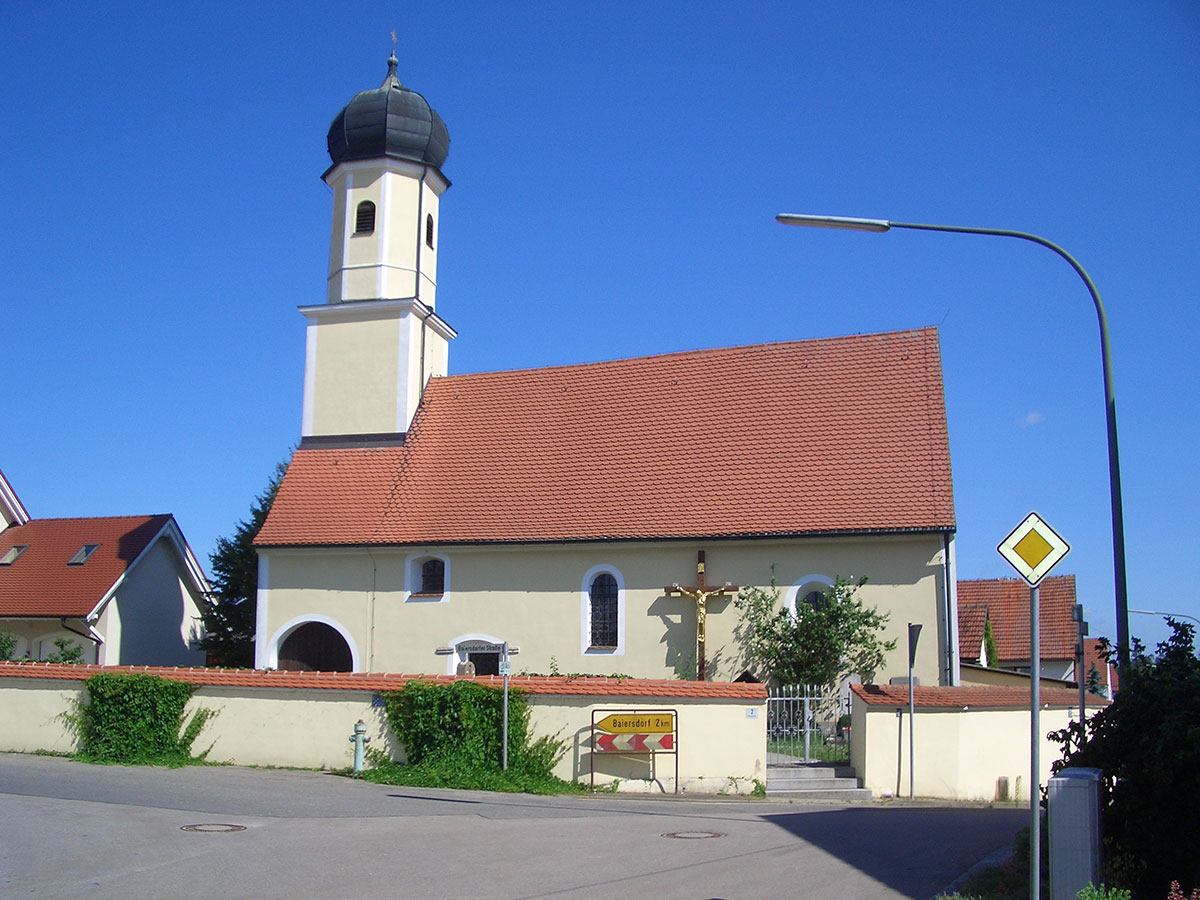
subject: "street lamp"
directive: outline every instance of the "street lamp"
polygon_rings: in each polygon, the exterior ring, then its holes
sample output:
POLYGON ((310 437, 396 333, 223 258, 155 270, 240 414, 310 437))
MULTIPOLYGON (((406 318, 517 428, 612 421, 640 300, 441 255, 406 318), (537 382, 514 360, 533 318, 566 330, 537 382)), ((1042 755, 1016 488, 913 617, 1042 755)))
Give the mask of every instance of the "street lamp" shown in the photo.
POLYGON ((1124 536, 1115 404, 1107 317, 1098 291, 1089 275, 1076 259, 1060 246, 1035 234, 1012 230, 899 222, 889 220, 792 214, 778 214, 775 220, 786 225, 829 228, 882 233, 894 228, 1017 238, 1038 244, 1051 250, 1067 261, 1084 282, 1094 303, 1099 324, 1106 410, 1114 565, 1118 665, 1123 671, 1129 663, 1129 635, 1124 536))

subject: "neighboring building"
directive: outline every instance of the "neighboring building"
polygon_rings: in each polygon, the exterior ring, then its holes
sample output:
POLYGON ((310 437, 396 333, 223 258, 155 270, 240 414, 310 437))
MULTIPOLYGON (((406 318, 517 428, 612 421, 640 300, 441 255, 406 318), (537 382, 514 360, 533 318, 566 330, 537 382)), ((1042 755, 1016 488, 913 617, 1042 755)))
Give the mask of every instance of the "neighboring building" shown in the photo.
MULTIPOLYGON (((1032 671, 1030 645, 1030 585, 1022 579, 963 580, 958 582, 959 653, 963 664, 987 665, 983 642, 985 623, 990 620, 997 651, 997 668, 1028 674, 1032 671)), ((1074 575, 1044 577, 1039 586, 1040 609, 1041 676, 1074 682, 1077 627, 1072 614, 1077 601, 1074 575)))
POLYGON ((1101 651, 1101 638, 1084 638, 1084 663, 1082 676, 1086 683, 1090 679, 1092 670, 1096 671, 1098 687, 1098 692, 1111 700, 1119 689, 1118 669, 1116 665, 1107 659, 1101 651))
POLYGON ((118 665, 203 665, 205 655, 193 647, 200 634, 200 605, 209 585, 172 515, 31 519, 4 476, 0 472, 0 512, 5 526, 0 531, 0 630, 17 636, 16 656, 43 659, 56 651, 55 639, 66 639, 83 648, 83 662, 118 665))
MULTIPOLYGON (((333 166, 323 176, 334 192, 328 303, 300 308, 308 323, 301 442, 256 541, 260 561, 256 659, 258 667, 449 674, 469 660, 480 674, 497 671, 499 644, 520 648, 513 671, 669 676, 693 674, 697 655, 698 605, 668 587, 696 585, 698 552, 706 552, 706 585, 778 586, 785 603, 812 602, 838 575, 870 577, 859 596, 891 614, 886 636, 899 639, 879 678, 907 674, 906 623, 926 624, 915 669, 924 684, 957 682, 953 499, 938 338, 934 329, 716 349, 547 368, 448 376, 448 343, 456 333, 435 311, 437 227, 449 138, 444 124, 422 96, 399 85, 394 56, 382 87, 358 94, 334 120, 327 139, 333 166)), ((732 679, 744 672, 731 590, 706 604, 708 678, 732 679)))

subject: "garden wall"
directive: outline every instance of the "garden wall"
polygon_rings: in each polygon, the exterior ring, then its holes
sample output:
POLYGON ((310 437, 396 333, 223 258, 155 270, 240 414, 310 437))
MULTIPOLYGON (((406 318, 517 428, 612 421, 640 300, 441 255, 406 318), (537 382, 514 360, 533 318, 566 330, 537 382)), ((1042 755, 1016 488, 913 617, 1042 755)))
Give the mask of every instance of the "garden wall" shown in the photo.
MULTIPOLYGON (((915 795, 919 797, 980 801, 1009 800, 1028 803, 1030 795, 1030 697, 1029 688, 976 686, 972 687, 915 687, 915 795)), ((909 788, 909 721, 907 686, 853 685, 851 765, 875 796, 907 796, 909 788)), ((1049 732, 1065 728, 1078 714, 1078 691, 1042 688, 1039 727, 1043 740, 1039 754, 1042 785, 1049 779, 1051 763, 1061 757, 1061 745, 1043 738, 1049 732)), ((1089 694, 1088 714, 1108 704, 1106 699, 1089 694)))
MULTIPOLYGON (((192 749, 216 763, 344 769, 352 764, 351 732, 359 718, 367 724, 372 744, 400 761, 404 754, 374 697, 381 691, 397 690, 416 676, 175 668, 72 666, 0 662, 0 750, 74 752, 78 739, 63 717, 85 695, 84 680, 96 673, 146 673, 198 685, 187 709, 210 708, 218 713, 203 728, 192 749)), ((609 678, 512 677, 510 687, 523 691, 529 704, 531 736, 556 735, 569 747, 554 774, 567 780, 589 781, 592 771, 591 722, 606 710, 674 709, 677 713, 679 790, 684 791, 749 793, 757 780, 765 783, 766 693, 762 685, 609 678)), ((674 792, 676 758, 671 754, 596 753, 594 765, 597 787, 614 783, 623 791, 674 792)), ((502 678, 476 677, 475 682, 500 688, 502 678)), ((449 683, 454 677, 420 677, 426 681, 449 683)))

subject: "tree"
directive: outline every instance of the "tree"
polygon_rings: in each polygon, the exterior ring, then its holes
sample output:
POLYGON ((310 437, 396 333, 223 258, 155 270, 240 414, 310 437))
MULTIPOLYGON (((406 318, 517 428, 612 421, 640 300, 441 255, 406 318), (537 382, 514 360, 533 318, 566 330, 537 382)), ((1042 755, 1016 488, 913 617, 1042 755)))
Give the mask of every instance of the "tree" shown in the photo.
POLYGON ((985 665, 989 668, 997 668, 999 660, 992 624, 990 618, 985 620, 983 639, 985 665))
POLYGON ((1136 640, 1130 665, 1121 671, 1121 684, 1113 702, 1081 724, 1076 722, 1049 736, 1062 744, 1064 757, 1052 765, 1055 773, 1067 767, 1093 767, 1101 769, 1102 813, 1107 883, 1133 890, 1135 898, 1163 898, 1174 880, 1190 891, 1200 885, 1200 777, 1200 660, 1194 651, 1194 626, 1167 618, 1173 633, 1150 657, 1136 640))
POLYGON ((278 463, 264 491, 256 497, 251 507, 249 519, 239 522, 232 537, 220 537, 211 558, 213 594, 205 598, 202 615, 206 632, 199 645, 207 651, 212 662, 223 667, 253 668, 258 572, 258 561, 253 541, 266 518, 290 460, 290 453, 288 459, 278 463))
POLYGON ((846 675, 857 674, 866 682, 871 682, 883 664, 885 654, 895 649, 896 640, 882 641, 879 636, 890 615, 865 606, 855 593, 867 581, 864 577, 853 583, 839 577, 817 602, 798 602, 795 612, 782 607, 778 588, 773 578, 769 588, 754 587, 741 590, 734 604, 742 614, 735 633, 752 665, 760 667, 780 683, 833 687, 846 675))
POLYGON ((52 641, 56 649, 46 656, 45 661, 50 663, 71 664, 78 664, 83 662, 83 648, 76 642, 71 639, 63 637, 57 637, 52 641))

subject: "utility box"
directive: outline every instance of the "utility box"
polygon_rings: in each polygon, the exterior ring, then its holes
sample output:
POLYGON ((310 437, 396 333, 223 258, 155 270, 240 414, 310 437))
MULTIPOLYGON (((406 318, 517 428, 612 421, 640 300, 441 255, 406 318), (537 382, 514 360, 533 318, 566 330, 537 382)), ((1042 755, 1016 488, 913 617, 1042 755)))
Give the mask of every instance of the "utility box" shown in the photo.
POLYGON ((1101 770, 1092 768, 1068 768, 1049 779, 1047 790, 1049 875, 1050 900, 1075 900, 1077 893, 1090 883, 1098 885, 1100 881, 1101 841, 1100 812, 1100 788, 1101 770))

